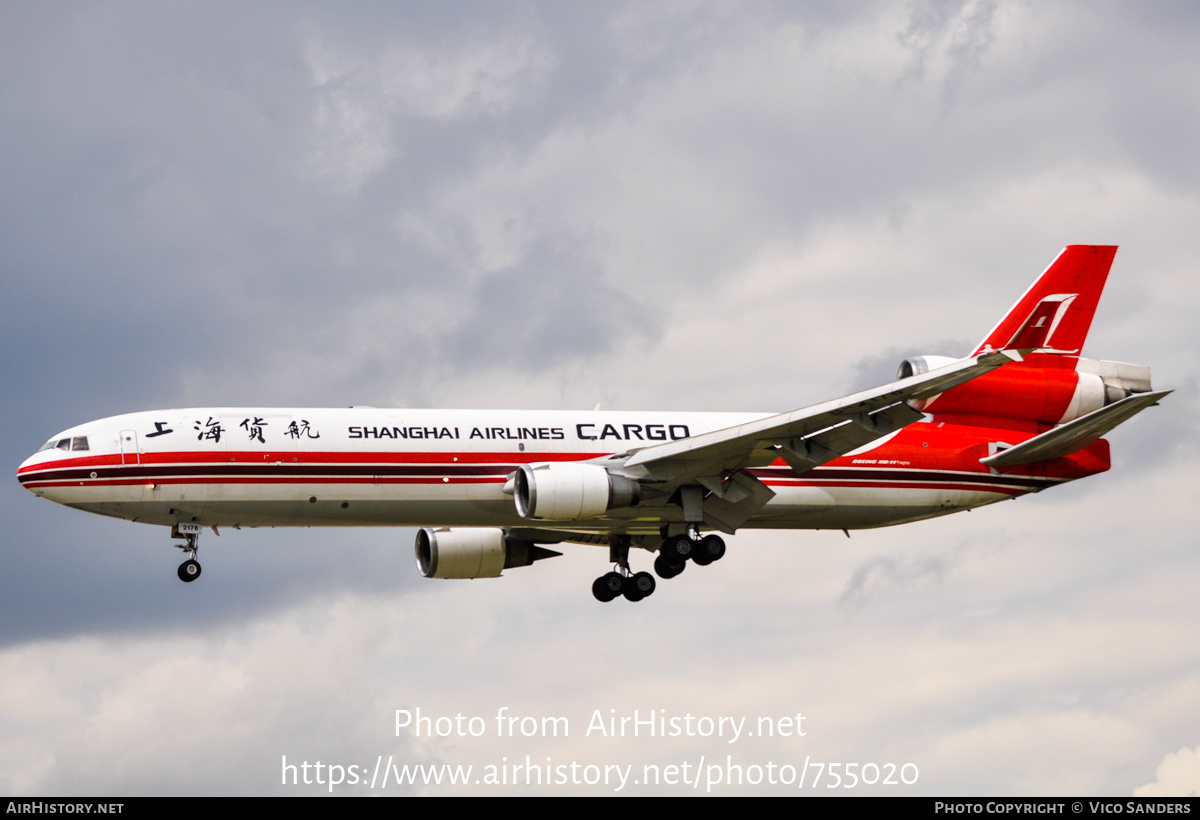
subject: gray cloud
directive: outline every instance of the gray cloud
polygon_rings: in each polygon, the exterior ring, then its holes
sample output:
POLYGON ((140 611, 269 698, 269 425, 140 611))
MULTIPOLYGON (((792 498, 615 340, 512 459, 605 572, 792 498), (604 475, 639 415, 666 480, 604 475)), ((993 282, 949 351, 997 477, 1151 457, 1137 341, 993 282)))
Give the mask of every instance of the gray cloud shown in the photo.
MULTIPOLYGON (((400 404, 781 410, 889 378, 906 352, 956 354, 985 331, 1066 242, 1122 243, 1088 348, 1091 354, 1149 364, 1175 394, 1113 434, 1114 472, 1013 504, 879 533, 739 533, 722 565, 686 574, 637 607, 599 607, 586 594, 606 556, 586 548, 493 582, 426 583, 411 571, 411 531, 243 531, 203 538, 204 581, 182 588, 165 532, 54 508, 10 482, 0 490, 0 727, 5 790, 26 793, 271 793, 282 754, 354 758, 380 750, 444 760, 493 759, 522 750, 510 744, 411 744, 388 734, 390 710, 409 704, 491 714, 502 702, 535 714, 676 705, 686 712, 813 713, 810 745, 748 744, 747 756, 914 759, 925 793, 1078 793, 1133 789, 1181 738, 1195 738, 1194 515, 1187 456, 1195 447, 1197 193, 1195 12, 1171 7, 947 3, 725 6, 616 4, 158 5, 117 3, 1 9, 0 185, 0 450, 11 469, 55 431, 90 418, 163 406, 400 404)), ((682 759, 713 751, 707 745, 572 742, 527 747, 559 758, 682 759)))
POLYGON ((1200 749, 1181 748, 1178 752, 1167 754, 1163 759, 1156 772, 1156 781, 1134 789, 1133 796, 1142 797, 1200 796, 1200 749))

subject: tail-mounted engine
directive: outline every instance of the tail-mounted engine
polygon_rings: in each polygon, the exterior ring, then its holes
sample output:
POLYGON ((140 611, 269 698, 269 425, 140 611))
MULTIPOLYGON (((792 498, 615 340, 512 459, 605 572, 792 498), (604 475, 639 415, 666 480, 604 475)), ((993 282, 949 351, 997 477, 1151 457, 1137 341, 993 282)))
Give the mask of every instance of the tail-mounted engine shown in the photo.
POLYGON ((560 555, 561 553, 538 546, 529 541, 513 538, 498 528, 424 529, 418 531, 415 544, 416 561, 418 569, 425 578, 467 578, 498 577, 504 569, 530 565, 535 561, 560 555))
MULTIPOLYGON (((931 398, 912 402, 914 409, 940 416, 970 417, 976 424, 1003 420, 1049 424, 1060 424, 1074 420, 1135 393, 1149 392, 1151 388, 1149 368, 1132 364, 1033 353, 1023 362, 1011 364, 931 398)), ((939 356, 921 356, 903 360, 898 371, 898 379, 921 374, 956 360, 939 356)))
POLYGON ((610 509, 635 506, 642 497, 642 486, 635 480, 611 474, 602 466, 588 463, 570 462, 554 462, 534 465, 523 465, 512 476, 516 509, 523 518, 547 520, 583 520, 597 517, 610 509))

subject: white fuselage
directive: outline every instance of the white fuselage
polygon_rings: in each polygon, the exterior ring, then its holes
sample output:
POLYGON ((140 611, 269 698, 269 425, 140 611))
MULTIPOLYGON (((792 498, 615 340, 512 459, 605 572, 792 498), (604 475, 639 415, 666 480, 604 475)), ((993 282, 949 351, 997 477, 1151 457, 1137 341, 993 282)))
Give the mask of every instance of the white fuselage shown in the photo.
MULTIPOLYGON (((770 414, 448 410, 207 408, 142 412, 105 419, 66 430, 23 463, 18 474, 23 485, 40 496, 79 509, 151 524, 194 522, 204 526, 372 526, 555 527, 588 532, 653 533, 682 518, 682 509, 664 497, 583 521, 531 521, 518 515, 512 496, 502 491, 508 477, 523 464, 588 460, 746 423, 770 414), (85 441, 86 450, 55 447, 65 439, 85 441)), ((907 448, 896 457, 867 457, 886 453, 890 436, 800 477, 782 461, 751 471, 776 494, 745 526, 779 528, 873 527, 919 519, 992 502, 1047 486, 1047 479, 996 476, 983 469, 956 469, 948 461, 919 463, 907 448)), ((916 424, 901 434, 921 427, 931 440, 934 425, 916 424)))

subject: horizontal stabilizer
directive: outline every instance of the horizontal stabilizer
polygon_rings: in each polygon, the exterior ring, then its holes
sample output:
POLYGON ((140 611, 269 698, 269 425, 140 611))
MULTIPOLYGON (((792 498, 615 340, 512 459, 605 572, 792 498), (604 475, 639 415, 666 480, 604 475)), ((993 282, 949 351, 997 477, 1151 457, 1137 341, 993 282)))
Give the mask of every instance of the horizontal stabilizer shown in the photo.
POLYGON ((980 463, 990 468, 1008 467, 1036 462, 1069 455, 1079 451, 1117 426, 1172 392, 1168 390, 1141 394, 1135 394, 1041 434, 1020 444, 980 459, 980 463))

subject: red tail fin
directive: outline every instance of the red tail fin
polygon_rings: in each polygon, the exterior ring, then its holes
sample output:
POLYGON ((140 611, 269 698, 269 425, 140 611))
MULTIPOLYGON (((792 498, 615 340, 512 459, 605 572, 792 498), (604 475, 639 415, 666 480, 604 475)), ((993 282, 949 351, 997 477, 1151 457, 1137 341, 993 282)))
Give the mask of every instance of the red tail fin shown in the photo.
POLYGON ((977 347, 972 355, 977 355, 989 347, 996 350, 1048 348, 1052 351, 1078 356, 1084 343, 1117 248, 1113 246, 1072 245, 1065 248, 1007 314, 977 347))

